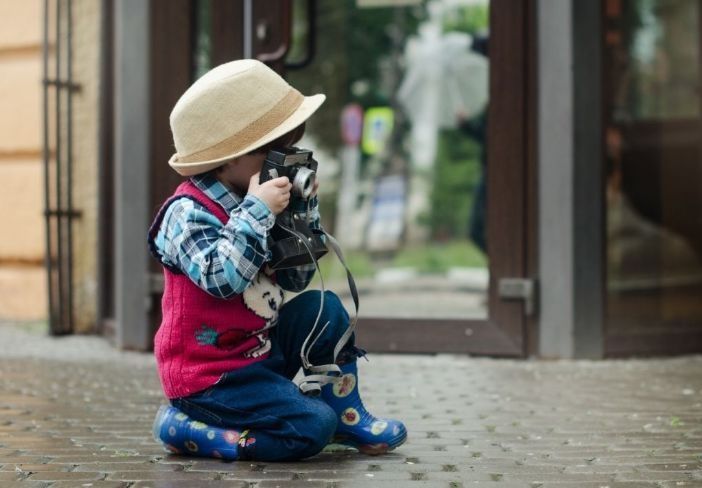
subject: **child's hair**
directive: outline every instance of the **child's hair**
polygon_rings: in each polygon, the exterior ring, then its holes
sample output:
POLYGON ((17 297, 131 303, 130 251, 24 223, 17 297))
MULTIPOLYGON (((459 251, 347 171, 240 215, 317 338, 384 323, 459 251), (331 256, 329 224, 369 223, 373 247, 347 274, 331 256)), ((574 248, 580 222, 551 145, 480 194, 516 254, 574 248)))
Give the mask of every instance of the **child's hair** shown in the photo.
MULTIPOLYGON (((291 146, 299 141, 305 133, 306 123, 302 123, 302 124, 274 140, 252 151, 247 154, 255 154, 266 153, 276 147, 286 147, 291 146)), ((218 174, 224 170, 225 166, 223 165, 214 169, 213 171, 218 174)))
POLYGON ((285 147, 292 146, 300 140, 305 133, 306 123, 302 123, 302 124, 278 138, 252 151, 248 154, 266 153, 272 149, 278 147, 285 147))

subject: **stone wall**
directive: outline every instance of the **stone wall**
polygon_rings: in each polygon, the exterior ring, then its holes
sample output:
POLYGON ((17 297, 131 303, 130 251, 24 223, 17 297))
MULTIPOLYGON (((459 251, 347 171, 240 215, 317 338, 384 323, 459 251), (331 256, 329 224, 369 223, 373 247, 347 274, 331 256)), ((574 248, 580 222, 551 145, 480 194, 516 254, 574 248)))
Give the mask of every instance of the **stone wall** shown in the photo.
MULTIPOLYGON (((33 0, 26 2, 0 2, 0 100, 3 110, 0 114, 0 180, 5 188, 0 193, 0 208, 5 209, 5 227, 0 240, 0 318, 15 320, 44 320, 47 315, 46 272, 44 266, 45 243, 42 150, 42 84, 43 1, 33 0)), ((72 113, 73 141, 73 207, 81 214, 73 223, 73 267, 74 325, 75 332, 89 332, 95 329, 97 300, 96 293, 98 132, 100 52, 100 2, 93 0, 72 0, 73 53, 73 81, 80 87, 73 95, 72 113)), ((54 107, 50 107, 51 127, 54 132, 54 107)), ((51 59, 49 77, 53 78, 55 73, 51 59)), ((52 18, 56 1, 50 1, 52 18)), ((56 20, 52 19, 49 26, 53 29, 56 20)), ((48 38, 53 39, 55 34, 51 31, 48 38)))
POLYGON ((0 113, 0 201, 3 217, 0 245, 0 317, 21 320, 42 320, 46 315, 46 277, 43 265, 44 252, 43 192, 41 121, 42 5, 41 0, 32 0, 25 2, 0 1, 0 105, 3 109, 0 113))

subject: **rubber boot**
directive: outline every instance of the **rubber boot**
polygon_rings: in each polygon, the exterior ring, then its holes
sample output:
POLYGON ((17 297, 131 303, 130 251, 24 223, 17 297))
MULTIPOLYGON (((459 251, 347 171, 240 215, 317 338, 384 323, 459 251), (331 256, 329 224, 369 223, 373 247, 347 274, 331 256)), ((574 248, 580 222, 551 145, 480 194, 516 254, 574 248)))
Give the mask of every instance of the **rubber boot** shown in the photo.
POLYGON ((378 418, 369 413, 364 406, 359 393, 358 387, 357 364, 355 360, 340 366, 342 377, 338 382, 326 385, 322 389, 321 395, 324 400, 339 416, 339 421, 333 442, 354 447, 364 454, 373 455, 383 454, 396 448, 405 442, 407 434, 404 424, 398 420, 378 418))
POLYGON ((162 405, 157 413, 153 426, 153 437, 158 442, 162 442, 167 450, 173 453, 233 460, 238 458, 239 442, 246 442, 246 432, 240 433, 236 431, 212 426, 192 419, 184 413, 172 406, 162 405))

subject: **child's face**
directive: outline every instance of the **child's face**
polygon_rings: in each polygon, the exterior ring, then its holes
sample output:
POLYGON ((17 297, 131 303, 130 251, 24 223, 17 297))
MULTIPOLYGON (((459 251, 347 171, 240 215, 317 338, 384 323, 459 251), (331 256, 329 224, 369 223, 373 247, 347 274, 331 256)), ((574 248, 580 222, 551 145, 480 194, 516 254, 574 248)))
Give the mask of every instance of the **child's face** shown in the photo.
POLYGON ((218 179, 226 184, 242 195, 246 193, 252 176, 261 170, 265 157, 265 153, 255 153, 241 156, 229 162, 222 167, 222 171, 217 174, 218 179))

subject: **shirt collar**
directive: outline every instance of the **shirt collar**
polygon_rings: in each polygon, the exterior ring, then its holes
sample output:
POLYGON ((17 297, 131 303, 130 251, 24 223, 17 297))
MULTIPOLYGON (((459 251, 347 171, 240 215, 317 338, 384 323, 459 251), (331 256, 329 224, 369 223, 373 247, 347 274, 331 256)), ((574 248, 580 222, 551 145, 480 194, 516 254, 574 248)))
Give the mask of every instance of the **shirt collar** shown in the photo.
POLYGON ((214 176, 211 172, 191 177, 191 181, 196 187, 202 191, 211 199, 217 203, 229 214, 241 203, 242 197, 232 191, 214 176))

